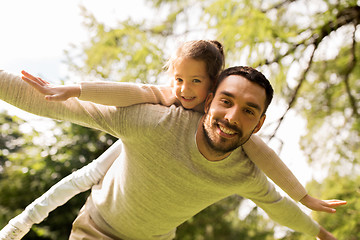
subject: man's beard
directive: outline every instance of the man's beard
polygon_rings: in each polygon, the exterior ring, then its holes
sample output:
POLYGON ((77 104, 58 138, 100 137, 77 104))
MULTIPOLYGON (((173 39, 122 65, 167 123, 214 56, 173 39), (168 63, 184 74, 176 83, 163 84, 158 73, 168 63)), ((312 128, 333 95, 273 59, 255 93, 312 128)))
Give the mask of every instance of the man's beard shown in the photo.
MULTIPOLYGON (((236 128, 237 135, 236 139, 230 140, 222 137, 218 135, 214 129, 219 121, 217 120, 213 121, 212 123, 208 114, 207 114, 204 119, 202 125, 204 136, 208 144, 208 145, 213 151, 218 153, 219 155, 226 154, 233 151, 244 144, 244 143, 248 141, 248 140, 252 134, 252 133, 248 136, 243 136, 243 132, 240 129, 236 128)), ((234 129, 236 127, 231 126, 227 123, 223 121, 221 121, 222 124, 231 129, 234 129)))

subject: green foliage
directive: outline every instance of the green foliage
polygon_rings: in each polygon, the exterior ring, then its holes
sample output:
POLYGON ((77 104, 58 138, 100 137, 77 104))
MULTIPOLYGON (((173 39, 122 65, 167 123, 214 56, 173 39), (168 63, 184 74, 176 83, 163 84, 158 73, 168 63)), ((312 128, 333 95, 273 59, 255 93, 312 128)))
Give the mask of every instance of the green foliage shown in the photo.
POLYGON ((85 54, 87 55, 86 64, 87 71, 96 71, 96 74, 100 74, 102 77, 107 78, 114 72, 114 76, 118 76, 125 81, 130 81, 143 82, 143 79, 149 79, 158 75, 160 72, 156 72, 153 76, 149 76, 147 68, 158 69, 161 71, 162 55, 162 51, 158 48, 156 43, 147 42, 147 34, 140 28, 141 24, 132 25, 131 21, 128 22, 124 22, 119 28, 110 30, 105 33, 103 24, 98 25, 98 33, 92 40, 91 46, 85 49, 85 54), (126 67, 132 70, 126 71, 125 65, 125 61, 128 65, 126 67))
POLYGON ((354 240, 360 238, 360 224, 359 220, 360 216, 360 204, 358 200, 360 196, 360 176, 341 176, 337 174, 332 174, 320 184, 315 181, 309 184, 309 190, 313 192, 314 195, 322 199, 342 199, 348 202, 346 206, 338 207, 336 214, 312 213, 317 221, 330 231, 339 239, 345 239, 354 240))
POLYGON ((88 27, 94 32, 89 43, 82 49, 83 53, 81 57, 84 61, 82 65, 77 65, 73 62, 76 57, 72 56, 74 49, 66 51, 67 56, 70 66, 77 71, 87 75, 93 75, 98 80, 102 78, 116 81, 139 82, 156 82, 159 74, 162 70, 164 60, 163 55, 163 51, 161 48, 161 39, 150 37, 154 32, 166 31, 159 26, 151 30, 147 30, 144 26, 147 22, 136 23, 130 19, 120 23, 116 29, 112 29, 105 26, 101 23, 97 22, 95 18, 84 10, 84 15, 89 23, 88 27))
MULTIPOLYGON (((331 214, 319 212, 313 212, 312 215, 317 222, 327 229, 338 239, 355 240, 360 238, 360 225, 359 221, 360 213, 360 204, 358 200, 360 196, 360 176, 341 176, 335 173, 336 174, 332 174, 321 183, 317 182, 315 180, 307 184, 307 189, 311 195, 320 199, 342 199, 347 201, 347 205, 338 207, 336 214, 331 214)), ((307 236, 296 233, 292 233, 284 239, 289 240, 308 240, 307 236)))
MULTIPOLYGON (((56 123, 52 129, 53 136, 44 135, 33 130, 26 133, 20 131, 22 125, 24 125, 24 121, 15 117, 11 117, 3 113, 0 116, 1 126, 0 147, 0 197, 0 226, 5 226, 10 219, 24 210, 25 207, 59 181, 73 171, 83 166, 99 156, 103 152, 112 144, 115 138, 98 131, 67 123, 56 123)), ((71 224, 77 215, 79 210, 86 200, 88 193, 84 193, 79 195, 63 206, 52 212, 44 222, 35 226, 29 234, 23 239, 68 239, 71 228, 71 224)))
MULTIPOLYGON (((322 134, 326 135, 321 141, 333 142, 332 146, 339 146, 335 155, 340 154, 342 159, 352 162, 360 156, 351 157, 350 151, 357 153, 359 134, 359 118, 360 87, 359 78, 360 66, 357 62, 360 50, 357 43, 358 39, 355 32, 360 21, 360 8, 357 1, 351 0, 337 2, 325 0, 307 1, 254 1, 210 0, 194 1, 158 0, 149 2, 154 8, 154 19, 147 19, 136 21, 130 19, 120 22, 116 28, 109 28, 100 23, 90 14, 84 10, 85 17, 93 36, 88 44, 81 49, 83 64, 69 63, 86 76, 91 73, 98 77, 119 81, 129 81, 155 83, 159 80, 159 74, 169 51, 168 46, 175 48, 173 42, 180 36, 184 40, 196 38, 216 39, 223 43, 228 66, 237 65, 251 65, 263 71, 273 84, 278 96, 283 98, 289 105, 308 119, 308 132, 301 144, 311 159, 318 159, 324 152, 313 155, 314 149, 323 149, 321 142, 317 143, 313 139, 322 134), (336 135, 339 131, 347 132, 346 136, 334 141, 336 135), (327 132, 326 128, 335 124, 338 131, 327 132), (339 123, 339 118, 343 118, 343 124, 339 123)), ((326 154, 320 158, 336 161, 341 157, 334 158, 326 154)))
MULTIPOLYGON (((157 83, 162 68, 177 40, 204 39, 216 39, 224 43, 227 65, 249 65, 260 68, 271 81, 278 95, 308 120, 307 133, 303 138, 301 144, 310 162, 329 167, 331 175, 320 184, 313 183, 309 187, 313 193, 320 193, 319 198, 337 198, 349 200, 348 207, 339 208, 337 215, 319 213, 315 217, 341 239, 358 239, 359 227, 357 222, 359 209, 357 202, 359 187, 358 171, 360 155, 360 122, 359 113, 360 91, 359 38, 360 8, 357 0, 330 1, 326 0, 285 1, 261 0, 200 0, 147 0, 154 8, 154 18, 137 21, 128 19, 111 28, 97 21, 91 13, 83 9, 84 20, 89 30, 89 42, 81 46, 74 46, 66 52, 70 69, 87 79, 142 82, 157 83)), ((66 123, 57 123, 52 130, 55 141, 44 144, 36 144, 32 141, 43 136, 35 131, 25 134, 19 130, 22 120, 2 114, 0 118, 1 126, 0 149, 0 222, 3 226, 13 216, 17 214, 28 204, 64 176, 100 155, 109 145, 113 138, 98 132, 66 123)), ((237 218, 236 206, 240 203, 239 199, 229 198, 204 210, 179 228, 177 239, 272 239, 272 230, 255 210, 243 221, 237 218)), ((49 216, 48 220, 33 229, 26 239, 40 239, 40 234, 43 238, 66 239, 68 233, 60 233, 65 229, 70 229, 70 225, 86 196, 82 194, 49 216)), ((290 232, 284 239, 307 239, 304 235, 290 232)))
MULTIPOLYGON (((360 90, 359 77, 359 68, 356 67, 346 83, 346 76, 350 61, 350 52, 349 45, 340 49, 338 57, 324 61, 318 61, 314 63, 313 72, 313 78, 304 84, 303 89, 303 93, 299 99, 298 107, 308 120, 308 134, 302 139, 303 147, 310 159, 327 159, 339 163, 339 172, 342 168, 342 164, 344 160, 354 164, 359 164, 359 141, 360 137, 359 124, 360 120, 359 111, 359 101, 351 102, 351 97, 358 99, 360 90), (329 141, 330 144, 324 145, 323 142, 329 141), (321 135, 321 139, 317 138, 321 135)), ((356 47, 359 53, 360 48, 356 47)))
MULTIPOLYGON (((126 81, 154 82, 162 61, 167 54, 167 49, 180 35, 183 40, 196 39, 216 39, 224 44, 227 66, 240 65, 249 65, 260 68, 270 80, 274 86, 277 96, 282 98, 294 109, 304 116, 308 121, 308 129, 301 142, 303 148, 311 164, 323 164, 333 172, 358 175, 357 169, 360 157, 360 121, 359 117, 360 65, 356 62, 359 58, 358 31, 360 8, 356 0, 331 1, 327 0, 305 1, 277 1, 267 0, 263 1, 204 0, 199 1, 189 0, 182 1, 174 0, 149 1, 157 13, 165 13, 165 17, 158 19, 159 14, 155 14, 153 19, 147 19, 141 22, 125 21, 113 29, 107 29, 103 26, 94 31, 94 38, 87 48, 83 48, 85 62, 92 69, 98 69, 105 78, 118 69, 126 76, 132 79, 120 78, 126 81), (158 47, 159 61, 150 65, 127 56, 137 56, 139 49, 136 44, 140 44, 146 49, 147 44, 154 44, 158 47), (128 42, 116 44, 121 41, 126 31, 128 42), (104 48, 108 48, 111 53, 105 53, 104 48), (353 165, 344 170, 344 165, 353 165), (150 75, 143 75, 145 70, 150 75)), ((191 223, 185 223, 180 232, 191 232, 192 236, 205 235, 208 228, 205 223, 198 228, 201 216, 207 216, 207 211, 212 212, 210 208, 200 214, 191 223)), ((288 239, 297 239, 297 234, 290 234, 288 239)), ((94 26, 102 26, 94 21, 94 26)), ((224 228, 230 224, 225 221, 224 228)), ((222 212, 220 207, 216 211, 222 212)))

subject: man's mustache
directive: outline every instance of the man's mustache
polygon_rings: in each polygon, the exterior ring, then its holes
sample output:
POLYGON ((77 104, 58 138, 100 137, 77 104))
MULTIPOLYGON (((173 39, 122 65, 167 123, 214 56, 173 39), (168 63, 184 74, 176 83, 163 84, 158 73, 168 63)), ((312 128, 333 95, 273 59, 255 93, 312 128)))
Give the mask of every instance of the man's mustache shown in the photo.
POLYGON ((216 124, 221 123, 221 125, 227 128, 232 130, 233 131, 239 133, 237 134, 241 136, 240 137, 243 135, 242 130, 235 125, 230 124, 228 121, 224 120, 215 120, 216 122, 216 124))

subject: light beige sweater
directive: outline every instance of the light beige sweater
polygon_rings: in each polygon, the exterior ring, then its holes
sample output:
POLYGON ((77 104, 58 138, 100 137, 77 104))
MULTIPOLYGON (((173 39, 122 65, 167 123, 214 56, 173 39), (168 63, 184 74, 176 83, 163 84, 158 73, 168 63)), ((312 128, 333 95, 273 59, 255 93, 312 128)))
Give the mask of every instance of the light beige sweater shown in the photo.
MULTIPOLYGON (((123 107, 143 103, 161 104, 167 106, 180 104, 173 93, 171 87, 167 86, 160 86, 145 84, 138 84, 122 82, 108 82, 103 81, 99 82, 81 82, 81 93, 79 99, 105 105, 123 107)), ((248 142, 243 145, 244 150, 249 157, 268 177, 291 197, 296 201, 300 200, 307 194, 306 190, 275 152, 264 143, 260 137, 253 135, 248 142)))
POLYGON ((238 194, 250 199, 266 211, 272 219, 297 231, 307 233, 312 236, 316 236, 319 231, 318 225, 305 214, 290 200, 281 196, 267 180, 265 176, 249 159, 241 147, 237 149, 226 159, 216 162, 207 161, 198 150, 195 138, 198 122, 202 115, 192 111, 187 111, 180 107, 143 104, 124 108, 119 108, 80 101, 74 98, 64 102, 47 102, 44 97, 25 83, 17 76, 0 71, 0 99, 22 109, 38 115, 72 122, 104 131, 120 138, 123 142, 123 150, 120 156, 111 167, 100 184, 93 187, 90 200, 93 205, 91 216, 95 216, 94 221, 100 227, 124 239, 139 240, 169 240, 173 238, 176 227, 206 207, 229 195, 238 194))

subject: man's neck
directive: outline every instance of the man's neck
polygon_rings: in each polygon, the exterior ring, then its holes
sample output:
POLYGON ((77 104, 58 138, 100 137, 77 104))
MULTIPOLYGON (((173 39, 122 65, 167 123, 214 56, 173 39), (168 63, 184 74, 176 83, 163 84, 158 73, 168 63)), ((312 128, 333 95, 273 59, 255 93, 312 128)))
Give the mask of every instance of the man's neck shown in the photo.
POLYGON ((220 161, 224 159, 230 155, 232 153, 221 153, 217 151, 213 150, 206 139, 206 138, 203 127, 204 115, 199 122, 196 134, 196 141, 197 147, 200 153, 209 161, 220 161))

